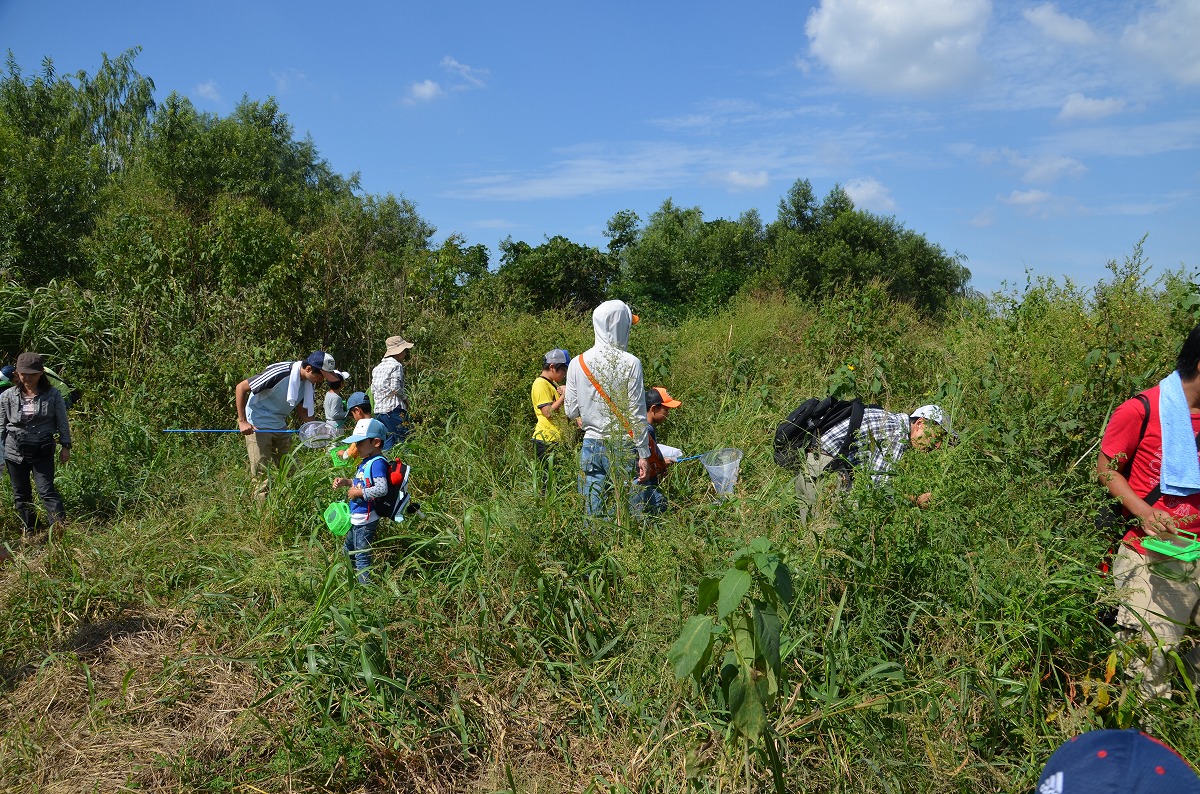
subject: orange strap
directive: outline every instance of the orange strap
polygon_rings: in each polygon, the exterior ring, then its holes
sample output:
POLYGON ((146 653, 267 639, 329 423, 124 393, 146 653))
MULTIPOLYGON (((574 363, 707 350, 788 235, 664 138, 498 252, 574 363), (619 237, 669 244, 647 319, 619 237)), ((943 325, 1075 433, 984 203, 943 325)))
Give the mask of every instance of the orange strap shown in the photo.
POLYGON ((592 385, 606 402, 610 409, 623 425, 632 440, 634 437, 633 430, 626 418, 620 412, 612 400, 594 377, 592 373, 585 362, 582 354, 579 355, 578 361, 582 370, 592 385))

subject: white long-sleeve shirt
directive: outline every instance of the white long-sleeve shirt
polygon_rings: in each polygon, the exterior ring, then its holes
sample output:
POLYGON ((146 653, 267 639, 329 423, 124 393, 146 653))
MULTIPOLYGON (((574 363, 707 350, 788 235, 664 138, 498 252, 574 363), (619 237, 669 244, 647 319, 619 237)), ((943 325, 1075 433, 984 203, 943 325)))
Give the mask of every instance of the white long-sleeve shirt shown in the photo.
POLYGON ((582 418, 585 439, 604 439, 629 435, 641 458, 650 456, 643 375, 640 359, 623 349, 627 346, 632 314, 622 301, 609 301, 599 305, 592 316, 597 344, 569 363, 564 400, 565 415, 571 419, 582 418), (591 373, 615 406, 616 412, 594 387, 580 365, 579 358, 583 359, 591 373))

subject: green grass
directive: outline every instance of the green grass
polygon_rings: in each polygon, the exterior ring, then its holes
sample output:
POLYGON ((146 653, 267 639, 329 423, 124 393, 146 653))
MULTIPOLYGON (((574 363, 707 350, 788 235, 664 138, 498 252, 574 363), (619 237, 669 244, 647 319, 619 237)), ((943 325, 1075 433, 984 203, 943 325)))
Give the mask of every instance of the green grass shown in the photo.
MULTIPOLYGON (((1194 324, 1173 282, 1151 288, 1117 270, 1099 292, 1046 282, 990 304, 965 303, 941 325, 924 321, 871 286, 819 306, 749 299, 712 318, 635 329, 632 345, 653 380, 684 400, 659 437, 690 452, 731 445, 746 451, 737 498, 716 505, 700 463, 681 464, 666 481, 673 512, 657 522, 587 525, 574 486, 574 461, 560 459, 548 497, 536 495, 527 393, 541 351, 566 344, 575 353, 591 344, 588 321, 559 315, 483 318, 464 344, 457 331, 422 351, 410 390, 419 429, 406 453, 426 517, 383 529, 372 586, 360 588, 319 515, 335 494, 324 454, 302 449, 262 506, 252 501, 240 438, 167 437, 134 394, 75 415, 76 455, 58 478, 72 519, 46 548, 22 553, 0 572, 1 790, 328 791, 716 792, 773 790, 769 757, 731 729, 715 665, 698 680, 676 681, 666 654, 695 607, 698 586, 755 537, 767 538, 789 565, 797 595, 780 644, 787 686, 769 713, 786 790, 821 792, 1027 791, 1055 745, 1081 729, 1121 724, 1148 725, 1192 760, 1200 760, 1200 736, 1188 701, 1136 704, 1120 673, 1105 680, 1111 637, 1095 617, 1106 586, 1093 572, 1103 548, 1091 521, 1100 494, 1090 480, 1092 444, 1114 402, 1167 371, 1184 332, 1194 324), (843 512, 805 524, 769 451, 774 425, 802 399, 841 383, 897 411, 936 399, 952 408, 965 436, 959 447, 907 458, 891 489, 856 489, 843 512), (922 512, 894 494, 929 490, 935 504, 922 512)), ((0 515, 3 538, 15 542, 17 521, 10 510, 0 515)))

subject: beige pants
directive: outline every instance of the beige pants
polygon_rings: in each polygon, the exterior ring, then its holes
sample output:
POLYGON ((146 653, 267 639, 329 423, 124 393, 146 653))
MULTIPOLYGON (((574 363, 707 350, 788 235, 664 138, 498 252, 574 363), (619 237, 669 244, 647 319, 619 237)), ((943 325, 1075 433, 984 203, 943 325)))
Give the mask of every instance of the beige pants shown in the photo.
POLYGON ((829 512, 838 492, 845 491, 847 482, 844 476, 832 474, 825 475, 826 468, 834 461, 834 457, 823 453, 810 453, 806 454, 806 463, 804 469, 794 478, 793 483, 796 496, 801 505, 801 520, 807 522, 829 512))
MULTIPOLYGON (((1142 693, 1148 697, 1170 697, 1173 662, 1164 655, 1179 644, 1190 626, 1196 626, 1200 601, 1200 562, 1187 563, 1153 552, 1142 555, 1123 545, 1112 564, 1115 586, 1127 591, 1124 600, 1118 608, 1117 621, 1120 627, 1118 638, 1126 643, 1139 638, 1146 648, 1137 652, 1127 665, 1128 672, 1138 680, 1142 693)), ((1200 680, 1200 648, 1194 648, 1183 657, 1188 675, 1193 681, 1200 680)))
POLYGON ((278 467, 284 458, 291 450, 293 441, 293 433, 252 433, 244 436, 249 456, 250 476, 257 482, 256 495, 265 495, 267 488, 267 467, 278 467))

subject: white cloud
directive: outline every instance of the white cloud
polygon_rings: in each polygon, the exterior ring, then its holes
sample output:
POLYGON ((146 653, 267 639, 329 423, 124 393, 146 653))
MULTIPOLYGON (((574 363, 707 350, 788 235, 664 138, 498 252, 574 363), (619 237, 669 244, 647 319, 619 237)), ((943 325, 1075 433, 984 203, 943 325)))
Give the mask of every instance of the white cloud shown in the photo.
POLYGON ((461 87, 481 88, 486 85, 486 81, 490 74, 489 70, 482 68, 476 68, 459 62, 451 56, 444 56, 440 64, 443 69, 465 81, 469 85, 461 87))
POLYGON ((532 173, 495 174, 470 178, 460 183, 460 187, 447 192, 447 196, 480 200, 533 200, 566 198, 620 191, 643 190, 663 190, 686 182, 699 166, 708 164, 717 156, 714 152, 667 144, 648 144, 617 152, 606 147, 579 146, 567 151, 562 159, 551 163, 532 173))
POLYGON ((1028 156, 1011 149, 1005 149, 981 151, 977 158, 982 165, 989 166, 1002 161, 1022 170, 1021 180, 1027 183, 1051 183, 1065 177, 1078 177, 1086 173, 1087 168, 1076 159, 1056 154, 1043 154, 1028 156))
POLYGON ((993 207, 987 207, 969 221, 969 225, 979 228, 989 227, 995 223, 995 212, 993 207))
POLYGON ((432 80, 425 80, 420 82, 416 82, 410 85, 409 93, 405 101, 410 104, 431 101, 444 93, 439 84, 432 80))
POLYGON ((212 79, 198 85, 194 88, 194 92, 200 97, 214 103, 221 103, 221 96, 216 83, 212 79))
POLYGON ((1066 44, 1084 45, 1092 43, 1098 38, 1086 21, 1059 12, 1053 3, 1045 3, 1034 8, 1023 11, 1024 18, 1036 27, 1047 37, 1066 44))
POLYGON ((769 183, 767 171, 760 171, 745 173, 736 170, 732 170, 719 175, 719 180, 725 184, 732 191, 739 191, 759 189, 766 187, 769 183))
POLYGON ((1127 104, 1125 100, 1117 98, 1094 99, 1077 92, 1069 95, 1065 101, 1059 114, 1060 119, 1066 121, 1093 121, 1120 113, 1124 110, 1127 104))
POLYGON ((304 82, 308 79, 304 73, 295 68, 289 68, 279 72, 271 71, 271 76, 275 80, 277 93, 282 94, 287 93, 295 84, 304 82))
POLYGON ((1021 179, 1028 183, 1051 183, 1065 177, 1075 177, 1082 176, 1088 169, 1076 159, 1058 155, 1041 155, 1026 159, 1022 164, 1025 169, 1021 179))
POLYGON ((1074 198, 1064 196, 1060 196, 1038 189, 1033 189, 1026 191, 1012 191, 1009 196, 999 198, 1001 202, 1012 206, 1022 213, 1027 215, 1039 217, 1043 219, 1066 214, 1086 214, 1086 210, 1080 207, 1074 198))
POLYGON ((917 94, 930 94, 969 82, 979 67, 978 49, 984 29, 991 15, 991 0, 822 0, 821 5, 810 14, 805 27, 812 53, 837 77, 873 93, 903 92, 917 94))
POLYGON ((1136 22, 1126 27, 1122 36, 1122 44, 1132 53, 1159 68, 1184 85, 1200 85, 1200 48, 1196 44, 1200 39, 1200 4, 1193 0, 1158 0, 1154 8, 1143 12, 1136 22))
POLYGON ((1018 191, 1014 190, 1008 197, 1002 200, 1011 205, 1025 207, 1030 207, 1046 203, 1053 198, 1052 194, 1042 190, 1036 189, 1032 189, 1027 191, 1018 191))
POLYGON ((521 225, 513 222, 502 219, 481 219, 472 222, 472 226, 479 229, 496 230, 507 230, 521 228, 521 225))
POLYGON ((1193 151, 1200 147, 1200 117, 1193 116, 1140 125, 1119 125, 1091 126, 1068 130, 1044 138, 1044 144, 1058 150, 1071 151, 1081 155, 1101 157, 1134 157, 1184 151, 1193 151))
POLYGON ((844 184, 844 189, 853 201, 856 207, 875 212, 893 212, 896 208, 896 204, 887 188, 883 184, 873 177, 851 179, 844 184))

